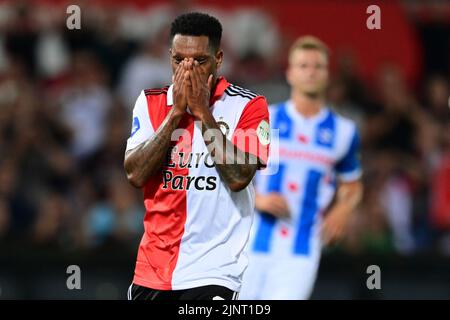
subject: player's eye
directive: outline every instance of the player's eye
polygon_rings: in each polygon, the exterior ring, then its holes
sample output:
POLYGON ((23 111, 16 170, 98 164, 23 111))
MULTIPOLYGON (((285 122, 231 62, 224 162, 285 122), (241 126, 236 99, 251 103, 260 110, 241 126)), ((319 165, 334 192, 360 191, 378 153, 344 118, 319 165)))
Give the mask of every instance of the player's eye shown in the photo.
POLYGON ((204 64, 207 60, 207 58, 199 58, 201 59, 196 59, 196 61, 200 64, 204 64))
POLYGON ((176 64, 182 63, 181 62, 183 59, 177 57, 175 58, 174 59, 176 64))

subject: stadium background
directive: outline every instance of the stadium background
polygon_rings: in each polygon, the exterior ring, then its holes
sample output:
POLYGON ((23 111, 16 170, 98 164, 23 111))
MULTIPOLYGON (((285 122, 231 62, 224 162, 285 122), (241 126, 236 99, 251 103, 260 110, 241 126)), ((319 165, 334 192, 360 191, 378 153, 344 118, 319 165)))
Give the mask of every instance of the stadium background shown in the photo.
POLYGON ((287 48, 297 36, 314 34, 329 44, 332 51, 332 78, 329 90, 329 102, 337 111, 354 119, 361 129, 365 193, 362 205, 352 218, 348 236, 340 245, 325 250, 313 298, 347 299, 450 298, 450 136, 449 87, 450 3, 445 1, 266 1, 140 1, 0 1, 0 298, 124 299, 132 276, 137 248, 142 231, 143 210, 140 192, 128 185, 122 167, 124 148, 131 126, 131 110, 140 89, 166 85, 170 79, 167 50, 169 22, 180 13, 197 9, 213 14, 223 22, 225 61, 222 72, 230 81, 264 94, 271 103, 286 99, 290 93, 284 78, 287 48), (66 289, 66 267, 73 264, 81 266, 82 290, 66 289), (381 268, 382 290, 368 290, 366 268, 373 263, 381 268), (75 3, 81 7, 81 30, 68 30, 66 7, 75 3), (366 8, 373 3, 381 8, 381 30, 368 30, 366 8))

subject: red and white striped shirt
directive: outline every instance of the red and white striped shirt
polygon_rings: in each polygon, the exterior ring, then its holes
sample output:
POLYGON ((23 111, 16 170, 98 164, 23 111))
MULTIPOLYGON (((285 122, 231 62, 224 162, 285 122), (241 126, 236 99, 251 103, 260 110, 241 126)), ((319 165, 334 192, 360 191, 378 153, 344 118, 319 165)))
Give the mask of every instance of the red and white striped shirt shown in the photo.
MULTIPOLYGON (((208 151, 203 138, 201 128, 196 124, 193 116, 186 112, 177 128, 185 130, 186 135, 171 144, 166 162, 158 174, 151 177, 143 188, 145 209, 144 226, 145 231, 139 247, 133 283, 158 290, 176 290, 208 285, 220 285, 239 292, 242 275, 247 266, 247 257, 242 253, 248 240, 253 217, 255 195, 252 183, 239 192, 234 192, 221 180, 208 151)), ((267 163, 269 143, 269 117, 266 99, 247 90, 230 84, 222 76, 218 81, 210 102, 211 112, 225 136, 240 148, 257 156, 262 162, 267 163), (251 132, 250 136, 257 137, 257 148, 251 149, 251 143, 238 143, 237 132, 251 132)), ((151 137, 161 124, 172 106, 172 85, 161 89, 143 90, 137 100, 133 112, 133 126, 131 135, 127 143, 127 150, 131 150, 151 137)))

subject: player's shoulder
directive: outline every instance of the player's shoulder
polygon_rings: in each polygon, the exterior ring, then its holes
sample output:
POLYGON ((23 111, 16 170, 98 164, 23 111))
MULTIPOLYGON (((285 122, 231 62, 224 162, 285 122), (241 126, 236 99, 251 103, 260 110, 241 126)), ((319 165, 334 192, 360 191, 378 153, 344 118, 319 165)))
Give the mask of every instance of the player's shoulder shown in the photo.
POLYGON ((231 83, 229 83, 229 84, 225 90, 224 89, 224 93, 227 97, 234 98, 238 98, 243 99, 247 101, 255 100, 257 99, 264 98, 265 100, 264 96, 253 91, 231 83))
POLYGON ((337 111, 331 108, 328 108, 329 112, 333 115, 338 123, 344 126, 349 127, 354 127, 356 126, 356 122, 350 118, 345 116, 341 114, 337 111))
POLYGON ((166 104, 169 98, 168 97, 169 86, 164 86, 166 87, 143 89, 140 93, 135 104, 135 109, 154 109, 159 110, 159 107, 166 104))
POLYGON ((352 135, 356 132, 357 132, 357 126, 355 121, 350 118, 343 115, 331 108, 327 108, 327 109, 331 118, 332 116, 334 120, 335 121, 338 132, 341 132, 345 134, 352 135))
POLYGON ((274 103, 268 105, 269 114, 271 119, 271 120, 275 118, 277 114, 282 114, 283 118, 289 118, 289 116, 286 110, 289 100, 284 100, 286 101, 281 101, 274 103))
POLYGON ((285 109, 289 100, 285 100, 287 101, 281 101, 270 104, 269 105, 269 110, 271 110, 273 112, 277 111, 281 111, 285 109))
POLYGON ((144 95, 149 96, 163 95, 167 95, 168 91, 170 86, 168 85, 160 88, 152 88, 144 89, 143 91, 144 95))

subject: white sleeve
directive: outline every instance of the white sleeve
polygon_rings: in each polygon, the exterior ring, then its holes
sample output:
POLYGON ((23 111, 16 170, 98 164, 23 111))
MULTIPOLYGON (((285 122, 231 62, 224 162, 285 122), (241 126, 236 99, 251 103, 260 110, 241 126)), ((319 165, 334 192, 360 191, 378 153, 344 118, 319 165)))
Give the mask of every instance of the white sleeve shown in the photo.
POLYGON ((154 129, 151 123, 149 114, 148 109, 146 96, 143 90, 139 96, 136 101, 133 111, 132 125, 131 134, 127 141, 126 151, 131 150, 139 145, 151 137, 154 132, 154 129))

